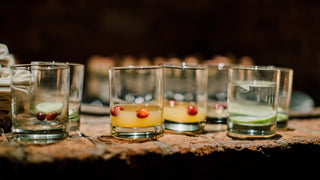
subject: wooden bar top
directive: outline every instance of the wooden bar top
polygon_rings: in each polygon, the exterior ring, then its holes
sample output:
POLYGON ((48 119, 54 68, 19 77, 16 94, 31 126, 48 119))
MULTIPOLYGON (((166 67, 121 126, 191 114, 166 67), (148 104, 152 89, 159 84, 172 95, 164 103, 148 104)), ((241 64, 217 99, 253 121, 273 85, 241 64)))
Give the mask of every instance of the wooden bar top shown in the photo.
POLYGON ((41 145, 30 145, 20 144, 13 141, 10 133, 2 133, 0 140, 0 179, 33 177, 34 174, 43 174, 50 173, 52 177, 60 177, 59 173, 72 177, 81 177, 86 176, 99 177, 103 176, 116 178, 145 177, 158 174, 156 177, 164 177, 168 174, 173 173, 170 177, 180 178, 185 177, 189 178, 203 176, 211 178, 214 172, 214 177, 223 177, 222 172, 229 172, 228 169, 233 169, 233 173, 228 175, 238 177, 240 173, 248 170, 262 173, 268 169, 271 162, 273 168, 284 168, 299 169, 300 166, 307 167, 309 161, 318 164, 320 159, 320 118, 294 119, 289 120, 288 130, 278 131, 274 138, 262 140, 236 140, 226 136, 226 131, 215 131, 210 129, 210 125, 206 127, 205 132, 201 134, 182 134, 167 132, 161 137, 155 141, 139 142, 129 142, 115 139, 110 136, 110 118, 106 116, 81 115, 81 137, 74 133, 64 140, 55 144, 41 145), (166 173, 159 173, 159 169, 166 173))

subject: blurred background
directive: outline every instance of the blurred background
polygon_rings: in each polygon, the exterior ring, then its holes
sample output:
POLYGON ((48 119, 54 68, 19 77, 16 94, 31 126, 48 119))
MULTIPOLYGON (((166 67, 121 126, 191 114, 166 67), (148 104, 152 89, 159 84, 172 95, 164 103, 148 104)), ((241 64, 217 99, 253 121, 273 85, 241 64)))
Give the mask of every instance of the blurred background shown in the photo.
MULTIPOLYGON (((219 56, 224 56, 236 63, 245 56, 258 65, 273 65, 293 68, 295 72, 293 85, 294 89, 308 93, 315 101, 320 106, 320 1, 316 0, 223 0, 150 0, 110 0, 106 1, 100 0, 27 0, 2 0, 0 15, 0 43, 6 44, 13 55, 19 63, 26 63, 32 61, 48 61, 52 60, 76 62, 87 64, 91 59, 107 58, 106 64, 113 65, 123 65, 125 60, 129 58, 142 62, 155 62, 158 57, 168 59, 173 57, 183 59, 191 56, 197 58, 200 63, 219 56)), ((94 65, 90 65, 87 70, 94 69, 94 65)))

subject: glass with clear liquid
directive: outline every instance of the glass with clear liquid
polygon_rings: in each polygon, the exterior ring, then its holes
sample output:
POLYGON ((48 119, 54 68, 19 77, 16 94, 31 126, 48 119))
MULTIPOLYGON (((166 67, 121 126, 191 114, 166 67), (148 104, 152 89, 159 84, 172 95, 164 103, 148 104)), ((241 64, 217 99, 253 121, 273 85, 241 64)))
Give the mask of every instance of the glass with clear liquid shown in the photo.
POLYGON ((232 137, 244 139, 257 138, 268 138, 274 136, 276 128, 277 106, 279 75, 278 70, 267 70, 262 67, 244 68, 235 67, 229 71, 228 96, 228 110, 229 116, 227 121, 228 127, 228 135, 232 137))
POLYGON ((80 127, 80 112, 81 102, 75 101, 69 101, 69 110, 68 114, 69 118, 69 131, 79 131, 80 127))
POLYGON ((46 61, 32 61, 31 64, 35 65, 62 64, 69 66, 70 70, 70 77, 69 84, 70 82, 69 89, 69 110, 68 114, 69 118, 69 126, 68 130, 77 132, 79 135, 80 131, 80 114, 83 90, 84 72, 85 67, 83 64, 66 62, 46 61))
MULTIPOLYGON (((280 69, 280 76, 278 104, 277 115, 277 129, 283 129, 283 130, 287 129, 287 125, 289 120, 289 107, 291 99, 292 88, 293 78, 293 73, 294 73, 293 69, 281 67, 280 69)), ((271 68, 275 68, 277 67, 273 67, 271 68)))
POLYGON ((83 90, 84 74, 84 70, 85 68, 83 64, 73 63, 67 63, 70 68, 70 80, 69 101, 69 131, 74 131, 78 133, 80 133, 80 121, 81 107, 83 90))
POLYGON ((11 66, 11 81, 12 103, 12 129, 14 140, 23 143, 37 143, 44 144, 57 142, 67 137, 68 119, 68 104, 69 90, 70 68, 64 64, 57 64, 50 63, 46 64, 19 64, 11 66))

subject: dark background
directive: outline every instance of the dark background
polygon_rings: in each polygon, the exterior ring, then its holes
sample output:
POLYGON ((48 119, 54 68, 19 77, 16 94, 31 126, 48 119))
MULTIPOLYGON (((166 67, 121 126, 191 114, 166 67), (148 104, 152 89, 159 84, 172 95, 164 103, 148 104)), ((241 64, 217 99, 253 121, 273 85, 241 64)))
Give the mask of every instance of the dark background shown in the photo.
POLYGON ((232 52, 236 57, 251 56, 257 65, 272 65, 290 67, 295 70, 293 89, 301 90, 312 96, 316 101, 317 105, 320 105, 320 1, 316 0, 189 0, 176 1, 172 0, 100 0, 48 0, 40 1, 30 0, 26 1, 8 0, 1 0, 0 5, 0 42, 7 44, 10 51, 21 63, 28 62, 32 60, 65 60, 85 63, 90 56, 96 54, 107 56, 130 54, 136 56, 145 56, 150 57, 175 55, 182 58, 191 54, 197 54, 206 59, 218 54, 225 55, 232 52))

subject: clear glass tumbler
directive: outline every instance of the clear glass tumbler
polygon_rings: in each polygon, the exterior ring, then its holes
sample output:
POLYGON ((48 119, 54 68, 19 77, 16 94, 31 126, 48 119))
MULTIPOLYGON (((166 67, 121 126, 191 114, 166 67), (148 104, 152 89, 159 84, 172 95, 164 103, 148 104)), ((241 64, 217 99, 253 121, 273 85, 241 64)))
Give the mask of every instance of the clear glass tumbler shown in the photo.
POLYGON ((148 140, 155 139, 163 135, 164 131, 163 116, 163 68, 160 66, 129 66, 125 67, 113 67, 109 69, 110 87, 110 108, 111 130, 111 135, 116 138, 128 140, 148 140))
POLYGON ((202 132, 206 121, 207 101, 207 90, 208 70, 207 66, 201 65, 189 64, 184 63, 180 64, 163 64, 164 70, 164 110, 165 128, 169 130, 180 132, 202 132))
POLYGON ((80 132, 80 118, 82 97, 83 91, 84 71, 84 66, 83 64, 73 63, 66 63, 69 65, 70 69, 70 82, 69 103, 69 131, 73 131, 80 132))
POLYGON ((277 106, 280 76, 280 69, 272 69, 265 67, 253 66, 255 67, 233 67, 229 68, 228 95, 228 110, 229 116, 227 121, 228 129, 227 135, 236 138, 242 138, 246 139, 253 138, 268 138, 275 135, 277 114, 277 106))
POLYGON ((52 143, 63 139, 67 136, 68 124, 68 104, 69 90, 70 68, 64 64, 45 64, 41 65, 29 64, 20 64, 11 66, 11 81, 12 103, 12 127, 13 135, 16 141, 31 143, 52 143))
POLYGON ((207 114, 206 121, 207 119, 207 124, 216 125, 217 130, 222 130, 226 128, 226 123, 228 115, 227 108, 227 98, 228 76, 228 70, 229 66, 226 66, 222 63, 218 65, 208 65, 208 93, 207 91, 208 97, 207 114), (223 124, 224 128, 222 126, 223 124))
POLYGON ((78 133, 80 133, 80 119, 81 107, 83 90, 84 72, 85 68, 83 64, 75 63, 64 62, 48 61, 33 61, 30 63, 35 64, 64 64, 68 65, 70 68, 70 80, 69 101, 69 131, 74 131, 78 133))
POLYGON ((280 74, 279 93, 278 101, 277 118, 277 129, 283 129, 287 128, 287 126, 289 118, 289 109, 291 98, 292 89, 293 77, 293 73, 294 73, 293 69, 281 67, 282 68, 276 67, 274 68, 280 69, 280 74))

